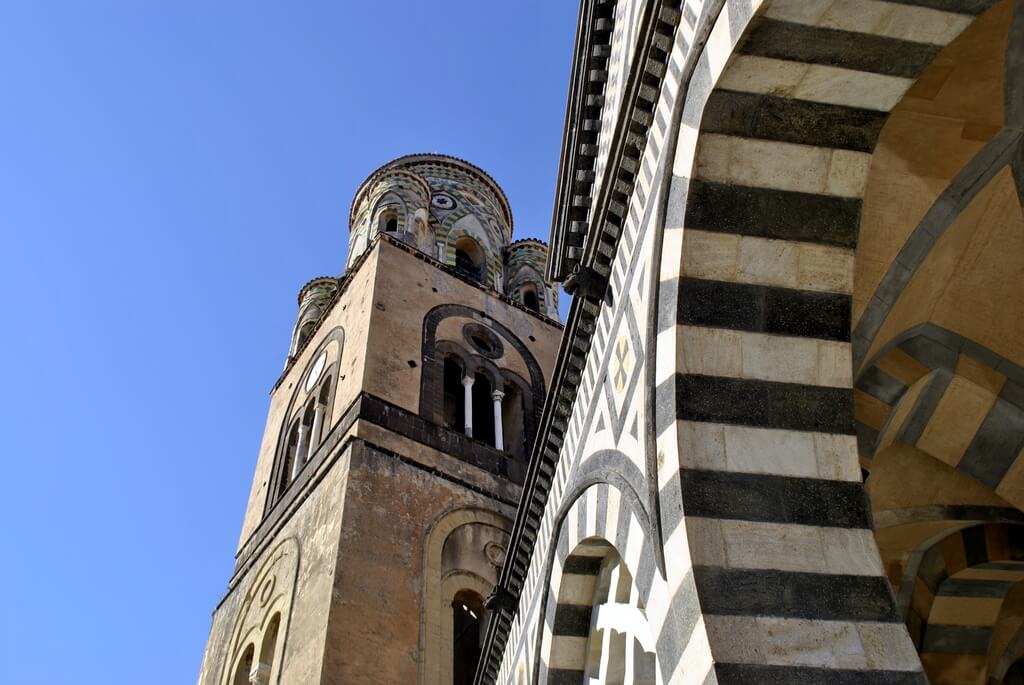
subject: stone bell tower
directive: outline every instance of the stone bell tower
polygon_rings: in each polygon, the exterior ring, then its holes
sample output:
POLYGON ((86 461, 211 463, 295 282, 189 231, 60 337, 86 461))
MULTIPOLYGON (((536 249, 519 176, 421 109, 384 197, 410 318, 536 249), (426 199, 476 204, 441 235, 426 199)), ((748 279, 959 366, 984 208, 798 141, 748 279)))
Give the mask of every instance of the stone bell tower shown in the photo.
POLYGON ((512 242, 512 216, 505 194, 490 176, 464 160, 433 154, 405 156, 379 168, 358 189, 351 207, 349 257, 342 276, 316 278, 303 286, 284 371, 273 385, 267 422, 227 593, 216 609, 199 679, 200 685, 468 684, 472 678, 488 613, 483 600, 498 578, 560 338, 556 290, 543 279, 546 244, 530 239, 512 242))

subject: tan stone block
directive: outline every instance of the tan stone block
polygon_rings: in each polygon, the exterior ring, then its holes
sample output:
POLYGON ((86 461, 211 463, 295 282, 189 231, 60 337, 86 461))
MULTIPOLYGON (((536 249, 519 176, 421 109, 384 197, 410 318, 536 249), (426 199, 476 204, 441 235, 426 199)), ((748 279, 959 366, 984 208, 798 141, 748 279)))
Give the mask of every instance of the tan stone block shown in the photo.
POLYGON ((909 387, 932 370, 899 348, 893 348, 877 361, 876 365, 880 370, 903 383, 909 387))
POLYGON ((735 91, 768 94, 780 96, 792 95, 809 67, 804 63, 737 54, 719 82, 720 87, 735 91))
POLYGON ((691 277, 713 280, 732 281, 736 278, 737 264, 737 255, 741 236, 731 234, 703 231, 690 229, 686 231, 683 247, 684 274, 691 277))
POLYGON ((795 338, 743 332, 739 334, 742 352, 742 370, 738 377, 781 382, 812 384, 818 384, 818 341, 808 338, 795 338))
POLYGON ((576 670, 580 670, 585 666, 584 659, 586 652, 588 637, 583 637, 560 635, 553 635, 551 641, 551 650, 548 661, 548 668, 554 668, 576 670))
POLYGON ((987 658, 985 656, 956 654, 922 653, 920 658, 931 685, 986 685, 987 658))
POLYGON ((737 277, 740 282, 787 287, 796 286, 797 262, 800 248, 799 243, 781 240, 769 240, 745 236, 740 238, 737 259, 737 277))
POLYGON ((846 388, 852 388, 852 366, 851 347, 849 343, 829 341, 818 341, 817 346, 818 357, 817 362, 817 376, 814 383, 824 386, 846 388))
POLYGON ((871 161, 871 155, 864 153, 845 150, 834 150, 829 162, 826 192, 832 195, 859 198, 863 196, 871 161))
POLYGON ((811 290, 848 294, 853 292, 854 255, 852 250, 804 243, 800 243, 795 287, 811 290))
POLYGON ((880 400, 857 389, 854 389, 854 413, 857 420, 877 430, 881 429, 887 418, 892 408, 880 400))
POLYGON ((956 374, 965 378, 994 394, 998 395, 1007 380, 1006 376, 987 365, 983 364, 972 357, 961 353, 958 358, 956 369, 956 374))
POLYGON ((818 530, 812 527, 758 522, 725 520, 720 523, 729 567, 753 569, 771 569, 802 572, 824 572, 827 566, 822 547, 822 543, 818 530))
POLYGON ((1024 449, 1016 457, 1000 483, 995 490, 998 495, 1018 508, 1024 508, 1024 458, 1024 449))
POLYGON ((817 474, 821 478, 859 482, 861 478, 856 436, 820 433, 813 433, 813 447, 817 463, 817 474))
POLYGON ((681 357, 679 368, 684 373, 690 373, 731 377, 736 378, 741 377, 742 369, 741 346, 742 333, 734 330, 688 326, 682 326, 680 351, 681 357))
POLYGON ((954 376, 933 414, 917 444, 919 448, 933 455, 951 466, 957 465, 995 401, 996 396, 983 388, 959 376, 954 376))
POLYGON ((814 446, 814 434, 805 432, 755 428, 729 425, 725 427, 725 451, 729 470, 738 472, 809 477, 817 476, 818 464, 814 446))
POLYGON ((763 14, 774 19, 813 26, 818 25, 822 18, 834 2, 834 0, 774 0, 763 14))
POLYGON ((914 7, 873 0, 859 0, 855 2, 835 2, 821 17, 818 25, 828 28, 869 33, 903 40, 941 45, 946 45, 971 22, 971 17, 926 8, 914 7))
POLYGON ((758 618, 757 623, 763 632, 758 636, 765 644, 765 661, 769 664, 858 669, 864 667, 867 661, 855 624, 830 621, 820 621, 768 618, 758 618))
POLYGON ((722 424, 682 421, 679 423, 680 439, 680 463, 685 468, 712 470, 727 470, 725 433, 725 428, 722 424))
POLYGON ((692 556, 692 561, 694 565, 727 566, 727 560, 722 530, 722 520, 699 517, 685 517, 686 533, 692 556))
POLYGON ((906 627, 903 623, 859 623, 856 628, 866 656, 866 665, 868 669, 905 671, 918 669, 919 659, 906 627))
POLYGON ((794 91, 794 96, 802 99, 833 104, 859 107, 888 112, 897 104, 913 82, 909 79, 868 73, 821 65, 812 65, 806 71, 794 91))
POLYGON ((817 533, 821 536, 826 564, 826 572, 840 574, 869 575, 883 575, 883 569, 874 537, 870 530, 845 529, 819 529, 817 533))
POLYGON ((1002 598, 954 597, 945 597, 941 596, 936 598, 929 616, 929 624, 967 625, 974 626, 993 626, 997 618, 1002 602, 1002 598))
POLYGON ((959 571, 957 577, 969 580, 991 580, 1009 582, 1018 582, 1024 579, 1024 571, 1015 571, 995 569, 973 568, 966 568, 959 571))

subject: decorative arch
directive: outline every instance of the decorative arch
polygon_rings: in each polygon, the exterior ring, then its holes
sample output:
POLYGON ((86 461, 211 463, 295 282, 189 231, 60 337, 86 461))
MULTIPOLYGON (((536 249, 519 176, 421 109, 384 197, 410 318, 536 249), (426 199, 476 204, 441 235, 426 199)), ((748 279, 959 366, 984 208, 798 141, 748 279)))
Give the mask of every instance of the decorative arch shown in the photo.
POLYGON ((493 586, 496 578, 485 578, 470 569, 445 569, 442 558, 446 541, 459 529, 466 526, 483 526, 499 531, 506 541, 511 528, 511 521, 500 513, 478 508, 451 509, 437 517, 428 531, 424 544, 424 567, 426 575, 423 587, 423 602, 420 619, 420 683, 451 683, 452 665, 452 641, 446 638, 451 634, 451 603, 459 592, 469 590, 485 599, 493 586))
MULTIPOLYGON (((640 497, 629 488, 622 491, 608 483, 587 479, 568 495, 555 522, 556 536, 551 542, 546 559, 545 594, 538 610, 543 619, 537 626, 533 683, 585 682, 584 677, 599 675, 588 661, 595 595, 594 584, 606 562, 620 559, 627 570, 631 605, 642 614, 647 632, 642 643, 645 651, 680 650, 684 645, 671 643, 678 603, 669 599, 667 586, 657 572, 653 558, 647 518, 639 507, 640 497)), ((671 683, 671 659, 658 662, 658 682, 671 683)))
POLYGON ((248 587, 244 590, 230 637, 220 682, 224 685, 238 685, 236 679, 242 673, 247 657, 249 672, 244 673, 243 685, 248 685, 250 674, 255 674, 261 685, 280 683, 299 563, 299 546, 294 538, 285 538, 266 552, 263 561, 249 576, 248 587))
POLYGON ((436 423, 443 423, 443 407, 439 407, 435 398, 443 387, 444 359, 448 357, 460 358, 463 370, 485 369, 494 387, 511 382, 524 391, 524 430, 528 444, 536 433, 541 405, 534 398, 544 398, 545 384, 543 372, 535 358, 523 342, 506 326, 488 317, 484 313, 463 305, 445 304, 431 309, 424 318, 422 348, 423 360, 420 391, 420 415, 436 423), (521 358, 530 377, 525 380, 507 369, 501 368, 481 354, 471 353, 458 342, 437 339, 438 328, 443 321, 454 316, 473 320, 484 326, 521 358))
MULTIPOLYGON (((684 87, 675 101, 667 136, 676 146, 662 165, 660 222, 651 273, 657 283, 651 309, 660 335, 648 337, 656 359, 651 372, 651 405, 660 408, 654 442, 659 459, 661 521, 667 537, 678 522, 670 511, 685 508, 692 555, 715 560, 694 570, 702 610, 718 659, 748 661, 734 643, 741 639, 753 653, 775 651, 773 633, 752 622, 753 615, 837 621, 848 626, 872 620, 887 626, 885 641, 896 646, 908 641, 893 624, 896 614, 874 541, 856 450, 851 337, 852 273, 862 200, 873 148, 889 111, 945 45, 992 3, 887 3, 884 21, 867 21, 863 3, 744 2, 727 0, 711 6, 708 18, 696 25, 700 48, 679 61, 684 87), (819 552, 776 557, 769 542, 799 530, 820 530, 828 549, 844 537, 858 547, 856 573, 813 559, 819 552), (774 602, 766 582, 794 591, 804 572, 812 572, 832 604, 774 602), (713 550, 740 544, 747 534, 765 536, 748 551, 753 561, 716 557, 713 550), (755 611, 726 589, 748 579, 765 602, 755 611), (819 511, 799 505, 812 499, 830 503, 819 511), (857 583, 857 597, 830 590, 857 583)), ((919 672, 912 650, 894 647, 874 669, 919 672)), ((778 663, 778 678, 794 678, 807 665, 836 668, 832 661, 800 661, 795 652, 778 663)), ((669 558, 669 579, 686 574, 686 565, 669 558)), ((729 669, 736 676, 758 672, 753 664, 739 663, 729 669)))
POLYGON ((308 463, 319 445, 323 442, 333 425, 334 400, 337 395, 342 357, 344 352, 345 330, 339 326, 329 331, 309 357, 287 406, 278 433, 274 464, 267 493, 264 516, 268 516, 274 505, 283 495, 298 472, 295 468, 293 452, 298 452, 300 424, 308 426, 304 462, 308 463), (313 373, 317 373, 316 379, 310 379, 313 373))

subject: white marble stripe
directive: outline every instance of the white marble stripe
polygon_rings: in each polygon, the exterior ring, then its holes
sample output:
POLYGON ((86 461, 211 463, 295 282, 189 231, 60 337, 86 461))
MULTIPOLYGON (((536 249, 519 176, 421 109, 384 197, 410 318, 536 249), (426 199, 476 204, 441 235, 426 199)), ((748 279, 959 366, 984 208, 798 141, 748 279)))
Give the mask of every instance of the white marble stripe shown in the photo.
POLYGON ((874 0, 775 0, 764 13, 766 17, 802 24, 859 33, 865 33, 903 40, 938 45, 946 45, 971 23, 973 17, 929 8, 874 0))
POLYGON ((863 72, 835 67, 744 55, 737 55, 718 83, 718 87, 736 91, 790 97, 801 100, 888 112, 898 103, 912 83, 912 79, 863 72))
POLYGON ((873 532, 866 529, 823 528, 803 525, 730 520, 687 516, 686 525, 692 548, 693 564, 748 569, 768 569, 785 571, 870 576, 884 575, 873 532))
POLYGON ((683 373, 844 388, 852 387, 851 344, 844 342, 764 334, 738 330, 682 325, 676 363, 679 372, 683 373))
POLYGON ((581 670, 585 667, 585 661, 587 641, 588 637, 552 635, 551 648, 548 664, 549 668, 581 670))
POLYGON ((616 540, 619 510, 621 501, 621 495, 616 488, 609 488, 607 502, 606 524, 605 539, 612 541, 616 540))
POLYGON ((558 587, 557 602, 558 606, 565 605, 591 606, 595 589, 596 575, 584 574, 562 573, 558 587))
POLYGON ((703 618, 699 618, 684 650, 670 682, 674 685, 702 685, 713 664, 713 658, 703 618))
POLYGON ((687 468, 859 482, 861 477, 855 436, 751 427, 703 422, 679 421, 677 425, 679 433, 681 468, 687 468))
POLYGON ((761 617, 704 615, 710 642, 714 647, 716 660, 729 663, 746 663, 776 665, 794 665, 840 669, 920 671, 920 661, 902 623, 847 622, 761 617))
POLYGON ((801 242, 771 239, 688 228, 685 232, 683 250, 683 274, 694 278, 845 294, 853 294, 854 253, 852 249, 801 242))
POLYGON ((585 530, 588 537, 596 535, 597 503, 598 493, 599 487, 590 487, 585 494, 586 500, 586 513, 585 530))
POLYGON ((697 153, 696 168, 698 177, 711 181, 774 189, 852 198, 860 198, 863 194, 871 160, 870 154, 846 150, 706 133, 701 136, 697 153))
POLYGON ((628 568, 630 569, 631 573, 635 573, 639 567, 640 563, 640 558, 644 548, 645 537, 643 529, 635 515, 630 514, 629 518, 627 542, 625 550, 620 550, 628 568))

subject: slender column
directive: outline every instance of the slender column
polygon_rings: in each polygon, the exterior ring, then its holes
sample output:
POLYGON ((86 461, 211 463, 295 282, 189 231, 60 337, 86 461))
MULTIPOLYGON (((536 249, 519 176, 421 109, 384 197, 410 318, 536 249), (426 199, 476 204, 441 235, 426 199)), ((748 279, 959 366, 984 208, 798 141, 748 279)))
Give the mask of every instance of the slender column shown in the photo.
POLYGON ((495 448, 499 450, 503 450, 502 404, 504 396, 504 392, 500 390, 494 390, 491 396, 493 403, 494 431, 495 441, 495 448))
POLYGON ((474 381, 473 376, 466 376, 461 380, 464 387, 464 431, 467 436, 472 437, 473 433, 472 402, 472 388, 474 381))
POLYGON ((326 408, 325 404, 317 402, 315 406, 313 421, 310 436, 309 456, 311 456, 322 439, 321 435, 322 425, 326 408))
POLYGON ((292 480, 296 479, 306 460, 309 443, 309 426, 300 422, 298 440, 293 467, 292 480))
POLYGON ((249 681, 250 685, 269 685, 271 672, 271 665, 263 663, 257 662, 252 667, 249 674, 249 681))

